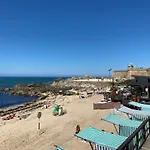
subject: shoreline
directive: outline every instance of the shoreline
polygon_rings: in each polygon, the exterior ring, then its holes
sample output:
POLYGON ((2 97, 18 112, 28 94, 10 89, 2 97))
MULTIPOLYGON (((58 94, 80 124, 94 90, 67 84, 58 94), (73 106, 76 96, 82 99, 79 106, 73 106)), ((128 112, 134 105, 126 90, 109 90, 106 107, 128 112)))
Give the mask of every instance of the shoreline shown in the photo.
POLYGON ((109 132, 115 131, 112 126, 100 120, 99 119, 113 110, 93 110, 93 103, 99 102, 103 100, 103 95, 98 93, 99 89, 103 89, 103 91, 109 90, 110 83, 103 83, 105 84, 94 82, 95 83, 83 82, 77 82, 69 79, 67 80, 61 80, 50 84, 40 85, 40 87, 36 84, 22 86, 16 85, 15 89, 17 93, 25 92, 29 90, 29 94, 37 93, 41 95, 37 100, 29 102, 23 104, 5 108, 0 113, 0 143, 1 141, 0 149, 6 150, 10 149, 15 150, 21 150, 19 149, 28 150, 34 150, 55 149, 53 145, 58 145, 66 149, 70 149, 70 146, 74 150, 81 149, 85 149, 89 150, 89 145, 84 143, 79 142, 76 138, 73 137, 75 130, 76 125, 79 124, 82 129, 86 127, 91 126, 103 129, 109 132), (62 105, 66 113, 61 116, 53 116, 53 109, 56 104, 62 105), (38 119, 37 116, 38 112, 42 112, 42 116, 40 120, 41 124, 41 128, 39 131, 37 128, 38 119))
POLYGON ((78 96, 87 97, 91 95, 96 93, 100 87, 104 89, 105 91, 107 90, 103 87, 108 88, 109 85, 110 87, 110 83, 106 82, 95 82, 95 80, 94 78, 94 82, 90 83, 88 81, 86 82, 73 81, 75 80, 73 78, 69 78, 65 80, 58 78, 51 83, 37 84, 38 83, 28 84, 19 84, 11 88, 0 89, 1 92, 4 92, 8 94, 23 96, 38 96, 38 98, 22 104, 18 104, 16 105, 3 108, 0 109, 0 117, 8 115, 13 113, 17 113, 22 111, 25 112, 32 110, 34 110, 45 106, 43 105, 48 105, 48 107, 52 106, 56 103, 60 101, 60 100, 61 99, 56 97, 61 97, 74 95, 78 96))
POLYGON ((5 109, 17 106, 22 105, 28 102, 33 101, 39 98, 37 97, 31 96, 17 95, 10 95, 9 93, 1 92, 0 91, 0 96, 2 97, 0 97, 2 101, 0 103, 0 111, 4 109, 5 109), (9 102, 10 100, 10 104, 9 102))
POLYGON ((92 105, 93 103, 98 102, 102 100, 103 96, 97 94, 90 97, 82 99, 75 96, 66 96, 66 100, 58 102, 61 104, 64 103, 64 107, 67 111, 67 113, 61 116, 52 116, 53 107, 46 109, 42 109, 40 108, 35 110, 27 116, 27 118, 19 120, 19 118, 15 118, 12 120, 6 121, 5 125, 0 126, 0 143, 1 141, 0 149, 7 150, 7 149, 18 150, 22 149, 25 150, 40 150, 49 149, 53 150, 55 149, 53 145, 58 145, 66 149, 70 149, 70 146, 74 150, 81 149, 85 149, 90 150, 89 144, 83 143, 79 140, 73 137, 75 130, 76 125, 79 124, 82 129, 87 127, 92 126, 99 129, 103 129, 106 131, 115 133, 114 127, 110 124, 103 122, 100 118, 113 111, 111 110, 93 110, 92 105), (39 111, 42 112, 41 123, 41 129, 39 132, 37 129, 37 122, 38 124, 37 114, 39 111))

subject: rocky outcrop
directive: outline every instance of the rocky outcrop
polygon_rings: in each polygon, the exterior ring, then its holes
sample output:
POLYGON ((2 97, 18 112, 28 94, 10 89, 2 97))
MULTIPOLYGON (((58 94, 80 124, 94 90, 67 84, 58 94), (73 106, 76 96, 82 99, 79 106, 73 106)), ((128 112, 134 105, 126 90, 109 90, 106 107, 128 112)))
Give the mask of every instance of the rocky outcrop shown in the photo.
POLYGON ((0 111, 0 116, 5 116, 5 115, 21 111, 30 111, 40 107, 44 106, 45 103, 44 102, 45 100, 50 103, 47 105, 54 105, 55 102, 64 99, 65 95, 77 95, 77 96, 84 93, 89 94, 90 92, 90 94, 99 88, 102 87, 102 88, 110 86, 110 83, 106 83, 94 82, 93 83, 89 82, 78 82, 74 81, 74 78, 71 78, 64 80, 60 78, 59 78, 51 83, 41 84, 43 83, 35 84, 19 84, 15 86, 12 88, 0 88, 0 91, 3 92, 13 95, 33 96, 37 97, 39 97, 35 100, 24 104, 24 105, 16 107, 16 108, 5 109, 0 111), (62 98, 59 97, 61 94, 62 98))
POLYGON ((72 94, 77 93, 78 93, 77 91, 85 90, 92 91, 98 88, 99 87, 106 87, 110 85, 106 83, 100 83, 82 82, 75 82, 74 79, 70 78, 66 80, 64 80, 60 78, 57 79, 51 83, 43 84, 45 83, 33 84, 19 84, 15 86, 12 88, 0 89, 1 92, 5 92, 10 94, 13 95, 17 95, 32 96, 41 97, 39 98, 43 99, 45 98, 48 93, 49 95, 51 94, 56 95, 60 94, 64 95, 70 92, 67 92, 71 90, 76 91, 77 92, 72 92, 72 94), (43 97, 43 93, 47 94, 45 96, 44 94, 45 97, 43 97))
POLYGON ((12 108, 4 109, 0 110, 0 117, 1 117, 5 116, 9 114, 13 114, 17 112, 17 113, 22 112, 28 112, 41 107, 44 106, 44 102, 36 100, 30 102, 28 102, 23 105, 18 106, 13 108, 12 106, 12 108))

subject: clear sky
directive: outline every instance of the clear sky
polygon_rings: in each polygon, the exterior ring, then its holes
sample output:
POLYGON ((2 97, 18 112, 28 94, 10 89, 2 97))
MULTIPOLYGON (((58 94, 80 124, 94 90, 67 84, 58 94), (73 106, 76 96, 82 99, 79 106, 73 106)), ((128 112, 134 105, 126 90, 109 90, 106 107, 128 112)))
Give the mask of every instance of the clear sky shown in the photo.
POLYGON ((70 0, 1 0, 0 3, 0 75, 2 76, 6 75, 21 76, 54 76, 61 75, 65 76, 76 75, 108 75, 108 71, 111 67, 113 70, 120 69, 126 69, 128 64, 132 63, 137 67, 150 67, 150 0, 70 0))

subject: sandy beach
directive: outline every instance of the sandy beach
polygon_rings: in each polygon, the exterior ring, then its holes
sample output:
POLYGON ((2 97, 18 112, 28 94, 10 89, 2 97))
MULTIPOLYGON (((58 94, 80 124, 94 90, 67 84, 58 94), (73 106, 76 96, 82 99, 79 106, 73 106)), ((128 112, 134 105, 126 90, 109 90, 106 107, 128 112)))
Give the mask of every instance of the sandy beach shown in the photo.
POLYGON ((81 142, 81 140, 74 137, 75 129, 76 125, 79 124, 81 128, 81 130, 89 126, 95 127, 99 129, 103 129, 109 132, 115 132, 114 126, 99 119, 102 117, 113 111, 111 110, 93 110, 93 102, 99 102, 104 97, 101 95, 94 95, 94 96, 82 99, 75 97, 77 96, 68 97, 63 103, 64 107, 67 111, 67 114, 60 116, 53 116, 52 114, 53 108, 35 110, 28 118, 20 120, 17 118, 6 122, 6 124, 0 126, 0 149, 3 150, 55 150, 54 144, 58 145, 62 147, 66 150, 79 150, 83 149, 90 150, 90 145, 87 143, 81 142), (37 114, 40 110, 42 112, 41 123, 41 128, 40 133, 37 129, 37 122, 38 124, 37 114))

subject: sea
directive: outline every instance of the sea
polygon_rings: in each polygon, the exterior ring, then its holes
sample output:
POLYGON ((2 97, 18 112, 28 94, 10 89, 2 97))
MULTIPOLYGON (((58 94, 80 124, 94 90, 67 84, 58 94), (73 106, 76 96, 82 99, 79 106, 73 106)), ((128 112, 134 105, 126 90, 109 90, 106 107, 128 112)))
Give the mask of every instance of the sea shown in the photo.
MULTIPOLYGON (((48 83, 53 81, 57 79, 59 77, 0 77, 0 88, 11 88, 15 86, 17 84, 24 84, 41 83, 48 83)), ((19 105, 27 102, 30 101, 37 99, 37 97, 23 96, 10 95, 5 93, 0 92, 0 108, 11 107, 9 106, 19 105)), ((69 77, 62 77, 60 78, 66 79, 69 77)))

